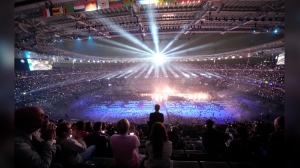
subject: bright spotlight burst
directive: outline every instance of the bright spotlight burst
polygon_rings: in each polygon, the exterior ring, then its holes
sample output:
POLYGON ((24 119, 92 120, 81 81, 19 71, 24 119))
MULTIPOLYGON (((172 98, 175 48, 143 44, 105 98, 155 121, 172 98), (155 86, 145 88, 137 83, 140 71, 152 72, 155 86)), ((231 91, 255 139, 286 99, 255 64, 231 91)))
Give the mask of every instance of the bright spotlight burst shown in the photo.
POLYGON ((165 56, 161 54, 157 53, 159 54, 155 54, 152 59, 155 64, 159 65, 164 63, 165 61, 165 56))

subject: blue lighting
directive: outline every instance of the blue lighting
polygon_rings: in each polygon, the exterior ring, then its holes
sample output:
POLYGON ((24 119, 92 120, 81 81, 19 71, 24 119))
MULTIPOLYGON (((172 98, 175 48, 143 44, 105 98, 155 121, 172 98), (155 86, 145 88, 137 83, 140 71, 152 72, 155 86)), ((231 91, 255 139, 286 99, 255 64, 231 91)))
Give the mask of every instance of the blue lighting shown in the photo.
POLYGON ((273 31, 276 35, 278 33, 278 29, 276 29, 273 31))
POLYGON ((28 58, 30 58, 30 54, 27 50, 25 53, 25 57, 28 58))
POLYGON ((80 40, 79 36, 77 39, 78 40, 80 40))
POLYGON ((90 35, 89 38, 90 39, 91 39, 90 35))
POLYGON ((253 30, 253 33, 257 32, 255 31, 257 30, 253 30))

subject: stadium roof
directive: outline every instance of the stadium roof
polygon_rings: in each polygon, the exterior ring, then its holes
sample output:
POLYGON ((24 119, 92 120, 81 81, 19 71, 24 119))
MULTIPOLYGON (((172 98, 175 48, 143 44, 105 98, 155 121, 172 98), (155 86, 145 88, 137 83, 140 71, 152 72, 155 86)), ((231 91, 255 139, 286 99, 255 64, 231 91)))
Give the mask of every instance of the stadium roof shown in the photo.
POLYGON ((31 1, 17 0, 15 4, 15 15, 14 19, 15 29, 15 41, 16 57, 23 57, 22 51, 33 51, 37 57, 49 56, 112 59, 126 59, 147 58, 157 54, 162 54, 171 58, 199 58, 217 57, 235 54, 240 55, 258 52, 263 53, 267 51, 282 52, 284 48, 285 6, 283 0, 210 0, 193 1, 181 0, 147 0, 138 0, 134 3, 128 0, 119 1, 115 0, 98 0, 94 6, 93 1, 81 1, 59 0, 46 1, 42 0, 31 1))

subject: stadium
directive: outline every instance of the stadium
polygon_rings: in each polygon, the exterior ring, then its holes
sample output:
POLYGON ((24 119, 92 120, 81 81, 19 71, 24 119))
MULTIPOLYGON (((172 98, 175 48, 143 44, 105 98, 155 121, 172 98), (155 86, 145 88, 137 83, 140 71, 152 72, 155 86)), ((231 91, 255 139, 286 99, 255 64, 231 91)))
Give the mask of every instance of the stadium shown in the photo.
MULTIPOLYGON (((98 121, 113 125, 125 117, 129 122, 142 127, 143 131, 147 132, 150 113, 154 112, 155 103, 160 105, 160 111, 164 116, 164 124, 168 130, 175 126, 182 127, 181 137, 190 142, 191 148, 196 151, 197 142, 201 137, 201 131, 205 130, 207 120, 212 120, 224 132, 229 125, 238 124, 246 125, 250 131, 253 124, 261 123, 270 130, 265 133, 271 133, 273 122, 278 116, 284 116, 285 102, 285 25, 284 0, 249 0, 241 1, 229 0, 221 1, 153 0, 145 1, 141 0, 133 1, 104 0, 78 1, 66 0, 38 1, 15 1, 14 21, 15 29, 15 65, 14 104, 15 110, 30 106, 40 106, 52 122, 63 120, 73 123, 81 121, 94 123, 98 121), (196 136, 189 133, 194 125, 198 128, 196 136)), ((176 157, 172 155, 172 160, 196 161, 188 157, 176 157)), ((202 163, 198 166, 205 167, 204 160, 197 158, 202 163)), ((225 161, 214 156, 212 161, 225 161)), ((257 161, 257 159, 250 158, 246 161, 257 161)))

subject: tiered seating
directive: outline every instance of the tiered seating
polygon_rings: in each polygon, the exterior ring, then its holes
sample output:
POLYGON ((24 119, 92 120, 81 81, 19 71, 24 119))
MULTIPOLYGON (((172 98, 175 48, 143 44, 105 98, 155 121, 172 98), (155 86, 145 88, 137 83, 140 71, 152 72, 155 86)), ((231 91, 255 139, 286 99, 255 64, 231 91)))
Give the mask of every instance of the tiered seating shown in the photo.
POLYGON ((230 166, 225 162, 220 162, 206 161, 200 161, 200 165, 201 164, 203 168, 230 168, 230 166))
POLYGON ((186 161, 188 160, 188 157, 185 151, 183 150, 174 150, 172 151, 171 160, 186 161))
POLYGON ((252 162, 229 162, 229 165, 233 168, 257 168, 260 166, 252 162))
POLYGON ((173 161, 173 168, 200 168, 200 166, 197 161, 173 161))
POLYGON ((97 157, 92 157, 94 158, 91 158, 83 164, 80 166, 83 168, 90 168, 88 167, 95 168, 116 168, 114 161, 114 158, 97 157))
POLYGON ((147 141, 148 140, 140 140, 140 147, 138 149, 139 153, 143 155, 145 155, 146 151, 146 145, 145 145, 147 141))

